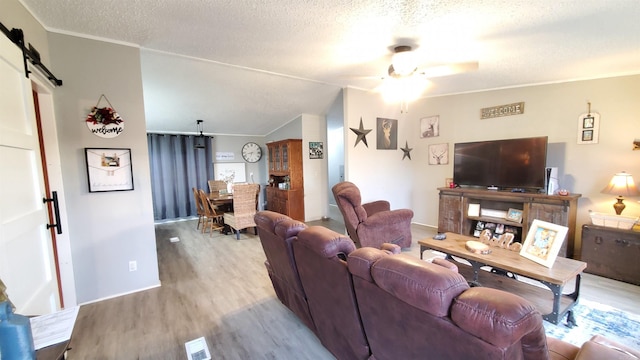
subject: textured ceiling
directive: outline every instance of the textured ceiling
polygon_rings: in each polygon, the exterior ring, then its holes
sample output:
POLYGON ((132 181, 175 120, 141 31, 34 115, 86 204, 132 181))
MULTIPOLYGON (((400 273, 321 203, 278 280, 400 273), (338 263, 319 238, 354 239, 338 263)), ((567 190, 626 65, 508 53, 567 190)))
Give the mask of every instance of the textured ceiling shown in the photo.
POLYGON ((390 49, 399 44, 416 46, 420 61, 425 66, 452 62, 479 61, 478 71, 432 79, 424 97, 430 96, 551 82, 640 73, 640 1, 636 0, 440 0, 425 1, 411 0, 311 0, 20 0, 48 30, 134 44, 141 47, 144 94, 148 131, 194 132, 196 119, 205 119, 205 133, 265 135, 303 113, 324 114, 341 89, 348 86, 373 91, 379 86, 390 62, 390 49))

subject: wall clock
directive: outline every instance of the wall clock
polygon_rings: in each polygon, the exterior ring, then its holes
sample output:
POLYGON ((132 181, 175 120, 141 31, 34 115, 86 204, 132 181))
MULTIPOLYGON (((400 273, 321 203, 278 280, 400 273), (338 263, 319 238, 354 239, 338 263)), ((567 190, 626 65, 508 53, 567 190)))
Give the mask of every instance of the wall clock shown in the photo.
POLYGON ((259 145, 253 142, 247 142, 242 148, 242 156, 246 162, 254 163, 260 160, 262 156, 262 151, 259 145))

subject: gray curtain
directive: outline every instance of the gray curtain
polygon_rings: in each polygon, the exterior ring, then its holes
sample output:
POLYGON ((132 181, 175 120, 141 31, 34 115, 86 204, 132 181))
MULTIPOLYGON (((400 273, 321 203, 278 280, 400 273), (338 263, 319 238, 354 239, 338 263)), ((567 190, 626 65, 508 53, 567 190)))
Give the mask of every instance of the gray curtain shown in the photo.
POLYGON ((193 186, 208 192, 208 180, 213 178, 213 161, 211 137, 202 137, 191 135, 149 134, 147 135, 150 163, 154 219, 159 220, 197 216, 195 201, 192 191, 193 186), (195 149, 196 143, 203 144, 205 148, 195 149))

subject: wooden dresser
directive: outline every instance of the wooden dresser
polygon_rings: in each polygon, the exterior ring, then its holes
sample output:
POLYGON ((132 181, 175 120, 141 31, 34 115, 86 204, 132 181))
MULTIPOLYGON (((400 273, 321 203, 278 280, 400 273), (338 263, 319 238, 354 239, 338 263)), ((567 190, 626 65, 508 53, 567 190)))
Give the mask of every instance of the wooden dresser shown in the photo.
POLYGON ((640 285, 640 232, 629 230, 623 230, 615 228, 586 224, 582 226, 582 237, 581 260, 587 264, 586 272, 638 285, 640 285))
POLYGON ((299 221, 305 221, 304 202, 304 183, 303 174, 302 143, 302 139, 288 139, 284 140, 267 143, 268 153, 269 183, 266 190, 267 194, 267 208, 272 211, 279 212, 299 221))

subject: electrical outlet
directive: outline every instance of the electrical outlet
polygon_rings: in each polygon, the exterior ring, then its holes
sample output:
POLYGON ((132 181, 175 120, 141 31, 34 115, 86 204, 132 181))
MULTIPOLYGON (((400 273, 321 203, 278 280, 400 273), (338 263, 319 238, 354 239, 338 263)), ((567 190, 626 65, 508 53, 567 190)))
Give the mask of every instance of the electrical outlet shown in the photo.
POLYGON ((137 271, 137 261, 130 261, 129 264, 129 270, 130 272, 137 271))

